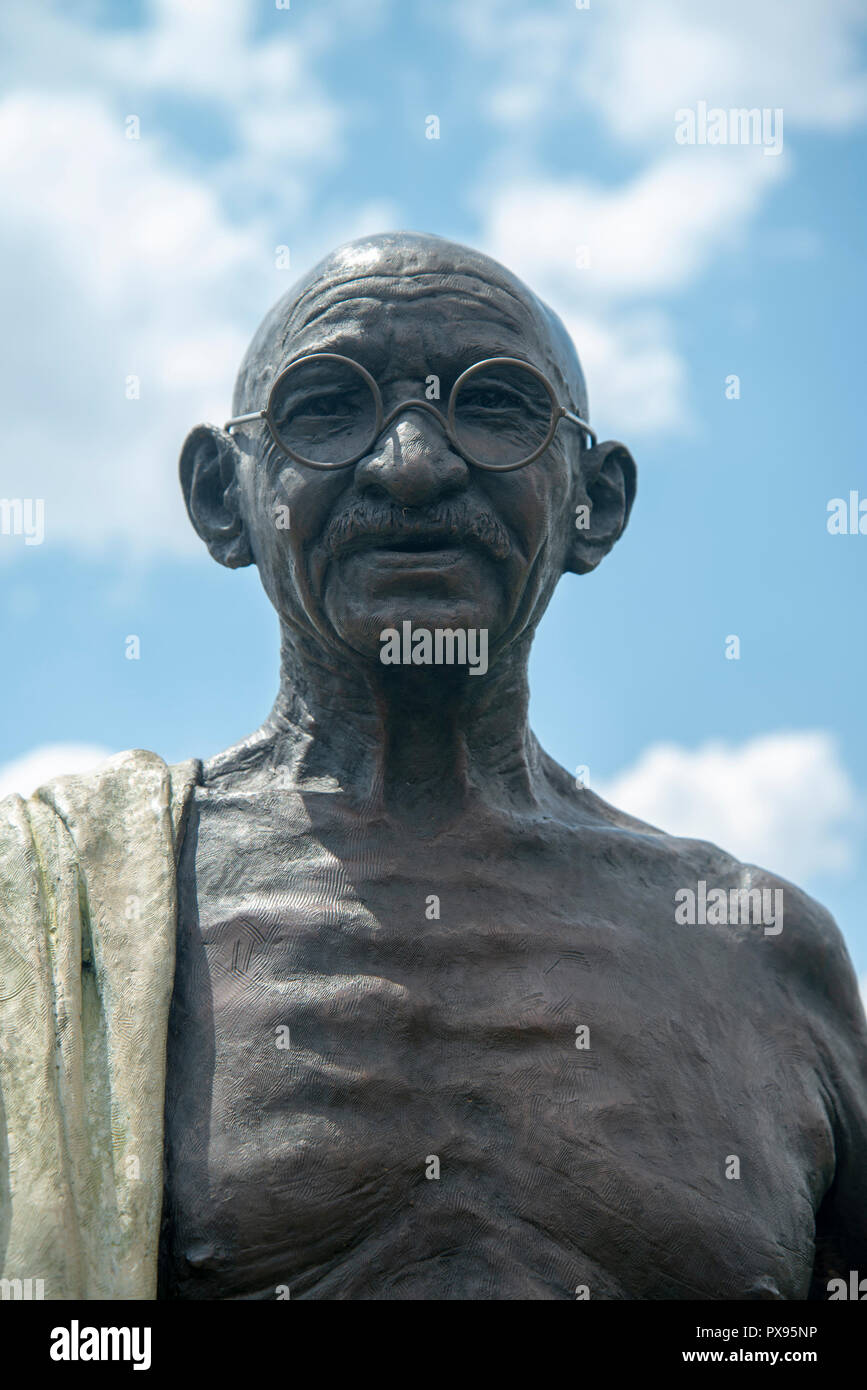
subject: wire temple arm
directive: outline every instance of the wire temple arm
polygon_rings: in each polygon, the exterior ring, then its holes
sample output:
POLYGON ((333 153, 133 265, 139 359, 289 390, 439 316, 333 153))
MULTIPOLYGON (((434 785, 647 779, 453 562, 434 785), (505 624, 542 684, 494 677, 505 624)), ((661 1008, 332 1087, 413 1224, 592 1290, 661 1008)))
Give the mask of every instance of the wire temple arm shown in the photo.
POLYGON ((562 417, 580 426, 587 434, 593 446, 597 445, 597 435, 586 421, 579 416, 562 406, 562 417))
POLYGON ((265 410, 259 411, 233 418, 225 423, 224 429, 228 430, 233 427, 241 424, 265 418, 265 410))

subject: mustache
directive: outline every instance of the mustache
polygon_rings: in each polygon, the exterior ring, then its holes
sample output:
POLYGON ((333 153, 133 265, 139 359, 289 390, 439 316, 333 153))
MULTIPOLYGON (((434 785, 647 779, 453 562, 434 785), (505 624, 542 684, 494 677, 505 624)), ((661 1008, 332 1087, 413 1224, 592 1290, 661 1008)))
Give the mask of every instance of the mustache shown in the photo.
POLYGON ((509 533, 503 524, 491 513, 465 502, 444 502, 422 510, 385 503, 374 504, 366 499, 358 499, 329 523, 322 542, 325 553, 331 557, 359 544, 383 540, 441 539, 449 543, 473 542, 495 559, 504 560, 512 549, 509 533))

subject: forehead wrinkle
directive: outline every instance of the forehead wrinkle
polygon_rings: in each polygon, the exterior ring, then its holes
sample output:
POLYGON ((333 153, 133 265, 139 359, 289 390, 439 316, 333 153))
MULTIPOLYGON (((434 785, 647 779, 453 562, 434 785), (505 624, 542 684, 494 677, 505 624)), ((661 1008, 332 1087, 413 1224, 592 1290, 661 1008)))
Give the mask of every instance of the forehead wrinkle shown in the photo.
MULTIPOLYGON (((499 318, 503 326, 527 339, 528 356, 549 373, 577 411, 587 417, 586 383, 574 345, 560 318, 504 267, 460 267, 432 269, 352 273, 331 258, 321 265, 315 279, 297 286, 294 300, 276 304, 249 346, 237 378, 233 397, 236 413, 255 408, 279 369, 293 353, 293 338, 301 337, 333 308, 373 297, 384 304, 415 301, 453 295, 477 329, 481 306, 499 318)), ((378 332, 369 333, 367 347, 372 348, 378 332)), ((455 247, 456 254, 467 248, 455 247)))
MULTIPOLYGON (((417 328, 422 359, 431 363, 451 364, 476 352, 472 360, 491 355, 521 356, 527 345, 529 324, 517 322, 511 314, 503 313, 502 306, 461 295, 448 294, 448 307, 458 306, 473 312, 462 315, 457 322, 449 325, 446 342, 436 342, 443 325, 424 316, 411 326, 417 328), (516 335, 518 342, 510 341, 510 335, 516 335)), ((384 363, 392 352, 396 324, 389 314, 377 319, 375 332, 365 320, 364 309, 385 308, 379 300, 355 297, 320 307, 318 314, 308 316, 304 327, 287 335, 282 360, 284 365, 309 350, 357 352, 360 360, 384 363), (333 313, 337 309, 346 311, 337 316, 333 313)), ((401 352, 411 351, 404 340, 401 352)))
POLYGON ((342 303, 358 299, 414 302, 427 298, 450 297, 471 307, 478 302, 495 308, 514 329, 523 330, 529 324, 538 331, 542 324, 541 315, 503 284, 457 273, 453 274, 417 272, 399 276, 353 276, 337 282, 321 280, 300 294, 287 320, 284 342, 293 334, 302 331, 330 309, 342 303), (357 287, 359 293, 346 293, 357 287))

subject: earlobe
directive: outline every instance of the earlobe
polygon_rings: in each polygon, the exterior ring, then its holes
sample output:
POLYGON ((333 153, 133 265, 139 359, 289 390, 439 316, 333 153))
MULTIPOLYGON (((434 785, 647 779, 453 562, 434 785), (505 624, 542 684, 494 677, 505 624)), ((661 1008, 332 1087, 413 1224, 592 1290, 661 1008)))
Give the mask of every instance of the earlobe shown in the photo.
POLYGON ((181 484, 190 520, 214 559, 230 568, 243 567, 254 562, 244 522, 238 504, 238 468, 240 454, 230 434, 212 425, 199 425, 190 432, 181 451, 179 466, 181 484))
POLYGON ((611 549, 627 525, 636 490, 636 465, 627 447, 615 440, 596 445, 583 456, 581 471, 584 495, 580 503, 576 504, 572 530, 568 543, 564 569, 577 574, 586 574, 593 570, 611 549))

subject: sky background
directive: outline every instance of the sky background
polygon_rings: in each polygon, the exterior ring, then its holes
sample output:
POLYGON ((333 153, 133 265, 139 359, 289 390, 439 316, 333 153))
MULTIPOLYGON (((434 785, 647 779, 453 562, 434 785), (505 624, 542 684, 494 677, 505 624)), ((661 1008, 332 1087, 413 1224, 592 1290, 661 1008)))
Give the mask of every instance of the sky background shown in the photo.
POLYGON ((275 298, 335 244, 368 232, 408 227, 462 240, 502 259, 561 314, 573 334, 589 381, 590 418, 601 437, 627 441, 639 464, 639 494, 628 532, 594 575, 563 579, 538 635, 531 666, 533 727, 564 767, 589 766, 591 785, 618 805, 674 833, 698 835, 798 882, 835 912, 862 980, 867 980, 867 793, 864 588, 867 535, 829 535, 828 502, 867 489, 864 367, 867 3, 845 0, 593 0, 582 10, 571 0, 290 0, 151 0, 124 4, 5 0, 0 21, 1 498, 45 499, 44 543, 0 533, 0 650, 3 662, 0 790, 28 793, 44 779, 129 747, 151 748, 170 761, 216 753, 260 724, 277 690, 277 623, 252 569, 228 572, 213 564, 188 525, 177 482, 178 449, 192 424, 228 418, 233 377, 249 337, 275 298), (678 144, 674 111, 701 103, 782 110, 783 149, 678 144), (740 638, 740 659, 725 659, 728 636, 740 638), (140 638, 140 660, 126 659, 128 636, 140 638))

